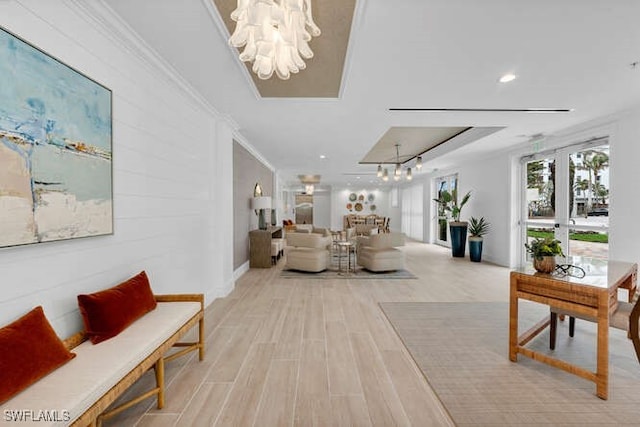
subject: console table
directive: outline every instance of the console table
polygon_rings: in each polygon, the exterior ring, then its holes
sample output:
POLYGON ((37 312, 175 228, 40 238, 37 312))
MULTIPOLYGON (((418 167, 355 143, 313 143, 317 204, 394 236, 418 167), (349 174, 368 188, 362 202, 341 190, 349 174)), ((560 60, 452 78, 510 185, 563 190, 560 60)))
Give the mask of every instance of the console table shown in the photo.
POLYGON ((518 353, 594 382, 596 386, 596 395, 605 401, 608 396, 609 349, 608 342, 609 316, 616 310, 618 302, 618 288, 628 289, 631 296, 636 290, 637 264, 623 262, 600 260, 583 257, 572 257, 567 263, 579 266, 586 272, 585 276, 578 278, 570 276, 561 277, 537 272, 529 265, 510 272, 509 359, 513 362, 517 362, 518 353), (522 334, 518 336, 518 306, 519 298, 547 305, 554 308, 570 310, 597 319, 597 356, 595 372, 569 363, 528 348, 524 346, 549 325, 549 315, 522 334))
POLYGON ((250 268, 269 268, 272 266, 271 257, 271 242, 273 238, 282 238, 283 236, 282 227, 270 227, 265 230, 253 230, 249 232, 250 242, 250 268))

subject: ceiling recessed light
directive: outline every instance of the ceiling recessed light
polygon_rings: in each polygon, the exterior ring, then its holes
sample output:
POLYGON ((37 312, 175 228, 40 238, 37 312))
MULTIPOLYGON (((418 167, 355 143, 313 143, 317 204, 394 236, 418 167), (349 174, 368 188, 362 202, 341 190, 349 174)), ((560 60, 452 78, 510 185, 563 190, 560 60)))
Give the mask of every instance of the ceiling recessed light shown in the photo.
POLYGON ((322 154, 320 155, 320 159, 326 159, 326 155, 322 154))
POLYGON ((510 82, 516 79, 516 75, 511 73, 509 73, 504 75, 499 78, 499 82, 504 83, 510 82))

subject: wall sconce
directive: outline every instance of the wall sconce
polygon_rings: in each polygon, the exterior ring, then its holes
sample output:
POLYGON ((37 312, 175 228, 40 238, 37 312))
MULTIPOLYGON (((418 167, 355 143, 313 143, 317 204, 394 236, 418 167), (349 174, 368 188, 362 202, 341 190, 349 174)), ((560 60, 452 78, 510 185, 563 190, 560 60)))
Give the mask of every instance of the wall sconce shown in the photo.
POLYGON ((262 196, 262 189, 259 183, 256 183, 254 189, 254 193, 253 195, 254 197, 258 197, 262 196))
MULTIPOLYGON (((254 198, 262 196, 262 188, 260 184, 258 183, 256 183, 254 187, 253 196, 254 198)), ((258 211, 256 210, 254 210, 255 214, 258 215, 258 211)))
POLYGON ((266 230, 267 226, 265 218, 265 209, 271 209, 271 197, 262 196, 252 198, 252 209, 258 211, 259 221, 259 230, 266 230))

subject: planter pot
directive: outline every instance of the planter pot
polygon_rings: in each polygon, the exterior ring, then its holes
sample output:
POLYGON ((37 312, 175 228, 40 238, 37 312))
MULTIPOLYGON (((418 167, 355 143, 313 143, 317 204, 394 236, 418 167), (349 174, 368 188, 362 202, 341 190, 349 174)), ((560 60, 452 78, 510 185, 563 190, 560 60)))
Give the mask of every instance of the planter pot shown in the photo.
POLYGON ((544 256, 540 259, 534 258, 533 263, 534 268, 539 272, 544 273, 550 273, 554 271, 556 264, 555 260, 555 256, 544 256))
POLYGON ((452 257, 464 257, 465 253, 467 236, 467 222, 449 222, 451 241, 452 257))
POLYGON ((447 220, 445 219, 439 219, 438 222, 438 235, 439 240, 444 241, 446 241, 447 237, 447 220))
POLYGON ((470 260, 473 262, 481 262, 482 251, 483 243, 483 237, 469 237, 469 246, 470 260))

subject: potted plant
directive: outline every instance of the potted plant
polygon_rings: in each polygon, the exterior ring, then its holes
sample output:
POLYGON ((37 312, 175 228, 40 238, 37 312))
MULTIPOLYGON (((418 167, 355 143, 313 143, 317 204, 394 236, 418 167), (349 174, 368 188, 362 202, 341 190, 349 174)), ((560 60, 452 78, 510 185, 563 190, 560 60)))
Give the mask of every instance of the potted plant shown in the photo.
POLYGON ((441 191, 439 199, 434 199, 444 210, 450 212, 453 220, 449 222, 451 240, 452 256, 457 257, 464 257, 467 235, 467 227, 468 223, 465 221, 460 221, 461 209, 468 201, 471 195, 471 191, 465 194, 458 205, 456 189, 454 189, 451 193, 445 190, 441 191))
POLYGON ((555 256, 564 256, 560 241, 551 237, 547 237, 543 238, 536 238, 529 243, 525 243, 526 251, 533 257, 533 265, 536 270, 543 273, 550 273, 554 271, 556 265, 555 256))
POLYGON ((489 232, 491 224, 482 217, 479 219, 471 216, 469 220, 468 231, 470 235, 469 239, 470 260, 474 262, 480 262, 481 260, 483 243, 483 236, 489 232))

